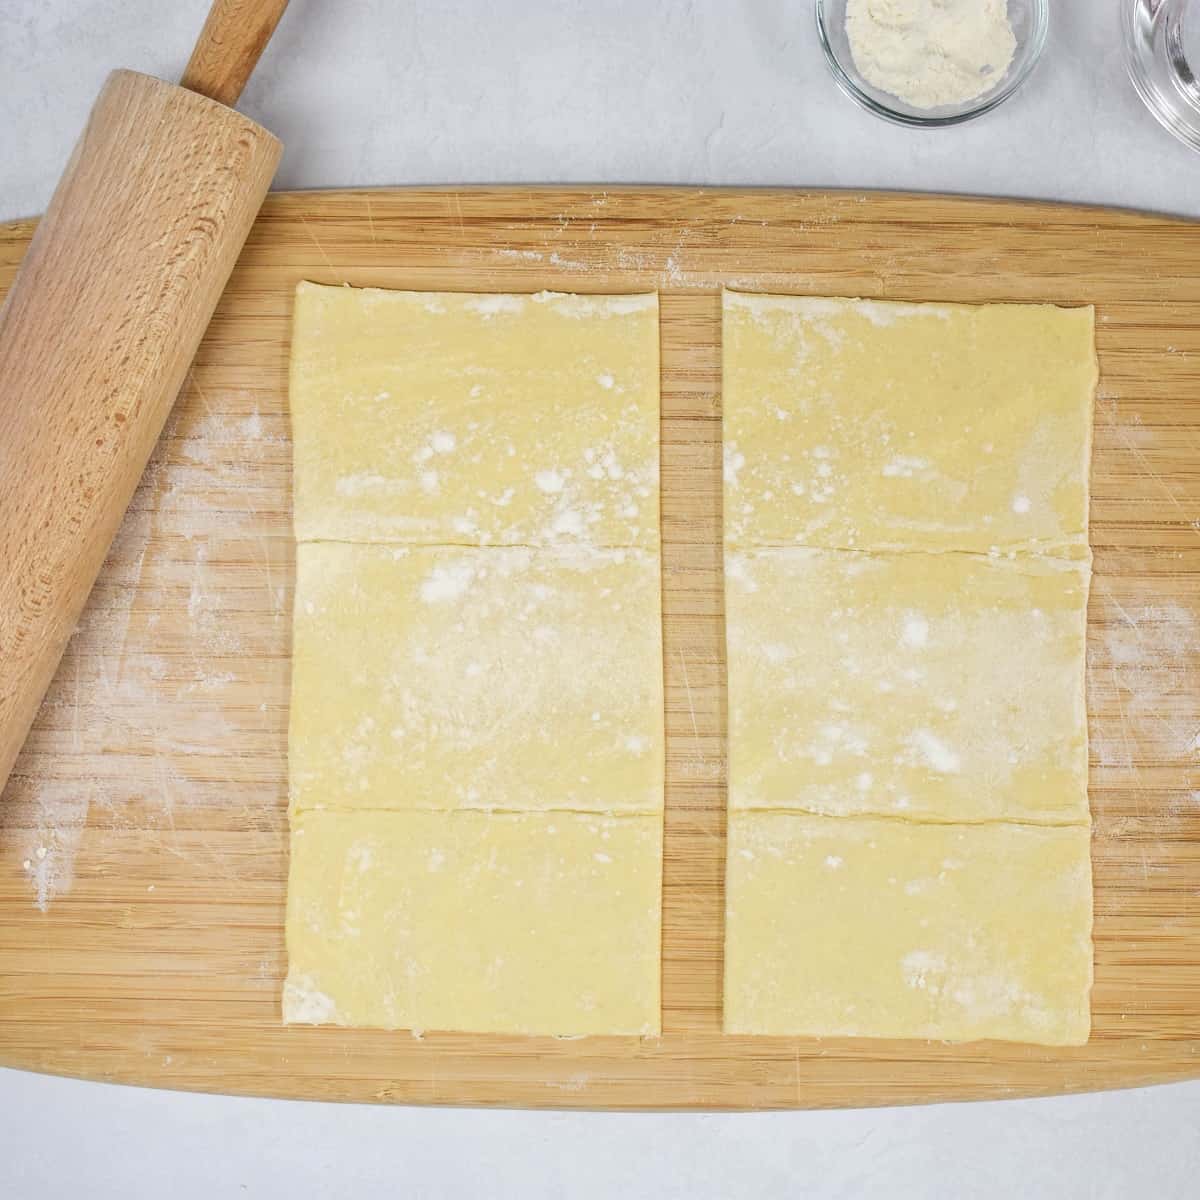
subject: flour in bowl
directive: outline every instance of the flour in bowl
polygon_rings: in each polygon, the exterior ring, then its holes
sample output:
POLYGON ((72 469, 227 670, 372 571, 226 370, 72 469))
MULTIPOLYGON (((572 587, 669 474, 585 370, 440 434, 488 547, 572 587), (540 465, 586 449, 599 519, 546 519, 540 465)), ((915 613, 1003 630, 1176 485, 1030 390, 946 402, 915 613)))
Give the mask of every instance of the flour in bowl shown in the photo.
POLYGON ((1013 57, 1017 45, 1008 16, 1007 0, 846 0, 846 30, 855 65, 867 83, 892 94, 915 108, 926 109, 966 102, 986 92, 1002 79, 1013 57))

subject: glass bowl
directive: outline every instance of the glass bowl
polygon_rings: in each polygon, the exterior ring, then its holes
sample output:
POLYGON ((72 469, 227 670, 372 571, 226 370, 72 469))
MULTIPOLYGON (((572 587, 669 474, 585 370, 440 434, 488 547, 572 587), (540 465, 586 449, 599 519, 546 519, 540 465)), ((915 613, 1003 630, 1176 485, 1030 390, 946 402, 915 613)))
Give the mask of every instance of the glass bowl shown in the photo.
POLYGON ((828 63, 839 86, 867 110, 885 119, 912 127, 933 128, 957 124, 991 111, 1013 94, 1031 73, 1045 45, 1048 26, 1049 0, 1008 0, 1008 16, 1016 41, 1014 56, 1005 73, 985 92, 962 103, 926 108, 916 107, 868 82, 858 71, 850 47, 845 25, 847 0, 816 0, 816 14, 819 37, 828 63))
POLYGON ((1193 149, 1200 150, 1200 88, 1195 73, 1200 67, 1200 0, 1121 0, 1127 66, 1134 86, 1147 106, 1160 123, 1193 149))

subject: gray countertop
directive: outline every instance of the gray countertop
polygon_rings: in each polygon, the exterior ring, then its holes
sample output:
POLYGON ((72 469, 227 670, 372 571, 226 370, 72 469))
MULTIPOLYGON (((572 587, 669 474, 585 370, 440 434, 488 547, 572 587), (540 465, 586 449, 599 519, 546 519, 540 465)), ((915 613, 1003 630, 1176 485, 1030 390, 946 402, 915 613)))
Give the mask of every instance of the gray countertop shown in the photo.
MULTIPOLYGON (((811 0, 449 0, 436 5, 371 0, 294 0, 241 105, 287 143, 278 187, 490 182, 638 182, 878 187, 1080 200, 1200 216, 1200 158, 1177 144, 1144 111, 1124 76, 1114 0, 1052 0, 1052 33, 1043 63, 1022 91, 997 113, 956 129, 928 132, 891 127, 859 110, 836 90, 816 45, 811 0)), ((251 1196, 628 1197, 1056 1197, 1191 1196, 1200 1170, 1200 1083, 1055 1100, 860 1112, 657 1116, 367 1108, 166 1094, 0 1071, 0 1170, 13 1197, 251 1196)), ((2 0, 0 12, 0 220, 41 212, 106 70, 118 65, 177 78, 206 9, 206 0, 2 0)))

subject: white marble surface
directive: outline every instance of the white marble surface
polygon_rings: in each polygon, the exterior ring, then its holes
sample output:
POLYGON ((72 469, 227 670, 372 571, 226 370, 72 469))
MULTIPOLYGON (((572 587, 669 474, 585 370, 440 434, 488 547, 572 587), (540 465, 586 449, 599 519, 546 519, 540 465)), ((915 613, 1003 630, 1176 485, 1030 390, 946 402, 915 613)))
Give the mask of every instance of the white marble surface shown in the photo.
MULTIPOLYGON (((1118 39, 1117 0, 1052 0, 1052 34, 1042 63, 1020 93, 994 114, 951 130, 919 131, 890 126, 857 108, 833 86, 814 35, 813 0, 445 0, 437 4, 379 0, 294 0, 240 106, 282 137, 287 148, 277 185, 284 187, 461 182, 552 181, 874 186, 1076 199, 1200 215, 1200 157, 1178 144, 1150 118, 1126 80, 1118 39)), ((104 74, 116 65, 177 78, 208 4, 201 0, 0 0, 0 219, 41 211, 104 74)))
POLYGON ((1200 1176, 1200 1090, 1190 1084, 1067 1099, 846 1112, 696 1115, 526 1112, 348 1106, 159 1093, 0 1072, 0 1194, 15 1200, 220 1200, 247 1195, 257 1200, 708 1200, 1113 1200, 1191 1200, 1200 1176))
MULTIPOLYGON (((287 143, 279 187, 499 181, 573 181, 872 186, 1074 199, 1200 215, 1200 159, 1175 143, 1144 111, 1124 78, 1117 35, 1116 0, 1052 0, 1053 32, 1044 62, 1022 92, 994 115, 955 130, 919 133, 888 126, 860 111, 836 90, 819 55, 809 0, 450 0, 426 4, 395 0, 295 0, 242 104, 287 143)), ((700 1116, 524 1113, 342 1107, 152 1093, 0 1071, 0 1194, 17 1197, 250 1196, 627 1197, 869 1197, 1175 1198, 1194 1195, 1200 1168, 1200 1084, 1057 1100, 845 1113, 700 1116)), ((204 16, 205 0, 0 0, 0 220, 41 211, 106 70, 119 65, 176 78, 204 16)))

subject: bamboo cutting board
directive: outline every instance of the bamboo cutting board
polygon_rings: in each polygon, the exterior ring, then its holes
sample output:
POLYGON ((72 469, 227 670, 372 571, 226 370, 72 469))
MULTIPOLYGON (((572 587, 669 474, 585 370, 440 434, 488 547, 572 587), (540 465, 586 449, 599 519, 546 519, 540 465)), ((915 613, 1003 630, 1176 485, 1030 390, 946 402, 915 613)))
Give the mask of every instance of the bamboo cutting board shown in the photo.
MULTIPOLYGON (((1100 210, 931 197, 754 191, 476 189, 314 193, 273 196, 259 219, 11 782, 0 801, 0 1064, 168 1087, 353 1100, 630 1108, 813 1107, 1054 1093, 1200 1076, 1200 225, 1100 210), (286 853, 286 734, 292 561, 286 371, 292 289, 298 279, 415 289, 662 291, 664 608, 668 739, 662 1037, 565 1040, 281 1027, 286 853), (727 1037, 720 1033, 724 807, 722 617, 719 535, 721 283, 745 289, 913 300, 1096 303, 1101 371, 1093 471, 1095 582, 1088 626, 1096 903, 1096 976, 1093 1039, 1076 1051, 1008 1045, 727 1037)), ((33 227, 0 227, 0 288, 10 283, 33 227)))

